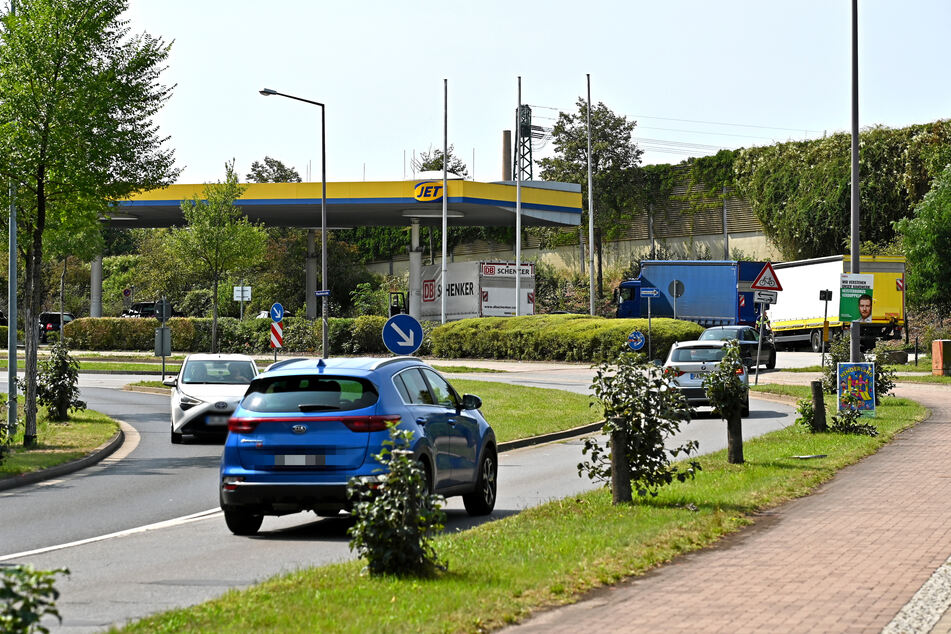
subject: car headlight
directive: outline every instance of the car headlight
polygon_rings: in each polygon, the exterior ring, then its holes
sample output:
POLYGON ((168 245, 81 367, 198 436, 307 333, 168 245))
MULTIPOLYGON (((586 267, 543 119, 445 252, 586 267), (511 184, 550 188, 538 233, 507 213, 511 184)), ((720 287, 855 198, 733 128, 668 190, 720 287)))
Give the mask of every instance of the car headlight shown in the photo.
POLYGON ((181 396, 179 403, 182 410, 186 410, 190 408, 203 403, 201 399, 196 398, 183 393, 181 396))

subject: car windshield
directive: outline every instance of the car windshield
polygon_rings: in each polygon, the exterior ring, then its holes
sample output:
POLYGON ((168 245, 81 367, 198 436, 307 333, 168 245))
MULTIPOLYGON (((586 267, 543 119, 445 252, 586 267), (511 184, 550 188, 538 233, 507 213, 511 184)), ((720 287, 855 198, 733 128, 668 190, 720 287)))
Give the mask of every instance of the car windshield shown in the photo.
POLYGON ((254 381, 240 407, 253 412, 269 413, 284 412, 302 412, 306 413, 336 411, 346 411, 365 408, 375 404, 378 399, 378 390, 368 379, 323 375, 296 375, 264 378, 254 381))
POLYGON ((255 375, 251 361, 201 360, 190 360, 186 362, 182 377, 182 382, 188 384, 249 384, 255 375))
POLYGON ((671 354, 671 361, 676 362, 701 362, 720 361, 724 355, 724 349, 721 347, 693 347, 689 348, 685 347, 674 349, 671 354))
POLYGON ((700 340, 731 340, 739 338, 739 331, 731 329, 723 329, 719 330, 707 330, 701 333, 700 340))

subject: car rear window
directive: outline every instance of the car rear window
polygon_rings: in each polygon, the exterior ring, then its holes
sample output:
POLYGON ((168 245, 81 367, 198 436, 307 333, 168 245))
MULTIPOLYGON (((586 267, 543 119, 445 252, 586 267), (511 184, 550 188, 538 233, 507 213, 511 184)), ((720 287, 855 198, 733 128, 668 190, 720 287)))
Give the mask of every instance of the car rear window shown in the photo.
POLYGON ((673 350, 671 354, 671 361, 676 362, 699 362, 720 361, 724 355, 724 349, 720 347, 692 347, 690 348, 678 348, 673 350))
POLYGON ((322 375, 296 375, 290 376, 262 378, 253 382, 241 405, 244 409, 254 412, 268 413, 285 412, 306 412, 346 411, 364 408, 375 404, 378 399, 378 390, 368 379, 322 375))
POLYGON ((701 333, 700 340, 727 340, 738 339, 738 331, 734 330, 709 330, 701 333))

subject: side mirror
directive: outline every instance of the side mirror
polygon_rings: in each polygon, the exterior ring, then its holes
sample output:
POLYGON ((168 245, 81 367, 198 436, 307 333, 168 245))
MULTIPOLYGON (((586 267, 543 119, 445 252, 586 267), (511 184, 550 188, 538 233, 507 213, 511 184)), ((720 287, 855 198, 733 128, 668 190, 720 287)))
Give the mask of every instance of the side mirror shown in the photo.
POLYGON ((177 384, 177 377, 171 377, 163 380, 162 383, 167 386, 171 387, 175 387, 177 384))
POLYGON ((465 394, 462 399, 462 403, 461 407, 465 410, 475 410, 481 408, 482 404, 481 398, 475 395, 469 394, 465 394))

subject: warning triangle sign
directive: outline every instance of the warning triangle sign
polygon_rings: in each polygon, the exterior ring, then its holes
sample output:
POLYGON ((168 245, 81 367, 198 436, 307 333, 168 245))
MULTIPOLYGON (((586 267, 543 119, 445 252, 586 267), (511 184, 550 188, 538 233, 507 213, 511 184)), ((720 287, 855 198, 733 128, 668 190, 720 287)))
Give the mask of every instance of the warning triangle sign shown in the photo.
POLYGON ((782 291, 782 287, 770 262, 767 262, 751 285, 751 288, 757 290, 765 290, 782 291))

